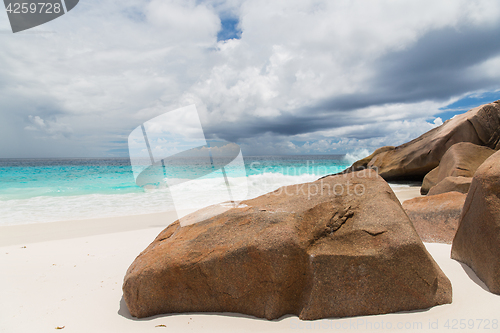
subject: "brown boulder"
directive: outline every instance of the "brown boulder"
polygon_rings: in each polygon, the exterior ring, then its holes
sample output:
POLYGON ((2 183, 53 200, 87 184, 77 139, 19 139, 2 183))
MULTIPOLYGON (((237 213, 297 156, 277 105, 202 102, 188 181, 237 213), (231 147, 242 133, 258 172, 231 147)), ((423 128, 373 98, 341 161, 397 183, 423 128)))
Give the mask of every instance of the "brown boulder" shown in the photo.
MULTIPOLYGON (((456 144, 449 148, 447 152, 443 156, 438 167, 429 172, 424 178, 421 190, 421 194, 427 194, 430 189, 447 177, 472 177, 479 166, 496 151, 487 147, 480 146, 467 142, 462 142, 456 144)), ((468 193, 466 191, 462 193, 468 193)))
POLYGON ((388 184, 372 171, 370 175, 359 172, 344 175, 327 177, 312 183, 289 186, 257 198, 245 201, 240 206, 201 222, 183 227, 177 221, 160 233, 150 246, 137 257, 128 270, 123 283, 124 298, 131 314, 136 317, 145 317, 165 313, 198 312, 235 312, 271 319, 278 318, 286 314, 294 314, 305 320, 322 318, 377 314, 428 308, 437 305, 451 302, 451 284, 426 250, 411 223, 388 184))
POLYGON ((448 192, 458 192, 466 194, 469 190, 472 181, 472 177, 455 177, 449 176, 451 177, 447 177, 431 188, 427 195, 431 196, 448 192))
POLYGON ((426 195, 432 187, 436 185, 438 182, 439 166, 430 171, 430 172, 426 174, 423 180, 421 187, 420 192, 422 195, 426 195))
POLYGON ((438 179, 442 180, 447 177, 451 176, 456 177, 472 177, 480 165, 496 151, 490 148, 482 146, 479 146, 469 142, 461 142, 450 147, 441 160, 439 166, 438 179))
POLYGON ((372 154, 364 158, 353 163, 353 164, 348 170, 358 171, 366 169, 366 165, 376 156, 385 152, 392 150, 393 150, 397 147, 391 146, 385 146, 375 150, 372 154))
POLYGON ((442 194, 416 198, 404 201, 402 205, 421 239, 426 242, 443 243, 451 244, 455 235, 458 225, 461 212, 465 201, 466 195, 458 192, 450 192, 442 194))
POLYGON ((496 150, 500 149, 500 100, 492 103, 480 106, 446 121, 443 125, 433 129, 413 140, 397 147, 382 147, 368 157, 354 163, 352 167, 343 172, 356 171, 367 168, 377 169, 380 175, 386 180, 422 180, 427 173, 438 166, 442 157, 451 146, 460 142, 469 142, 474 144, 491 148, 496 150))
POLYGON ((471 267, 477 275, 488 287, 494 294, 500 294, 500 152, 496 152, 481 165, 476 172, 466 199, 456 235, 453 241, 452 250, 452 258, 460 261, 471 267))

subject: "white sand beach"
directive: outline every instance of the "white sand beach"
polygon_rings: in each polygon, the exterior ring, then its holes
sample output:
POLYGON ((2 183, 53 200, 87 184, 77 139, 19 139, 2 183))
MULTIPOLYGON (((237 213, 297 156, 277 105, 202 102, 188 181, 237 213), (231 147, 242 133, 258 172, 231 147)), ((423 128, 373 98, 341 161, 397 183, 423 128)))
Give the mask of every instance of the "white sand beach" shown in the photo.
MULTIPOLYGON (((131 317, 122 299, 121 287, 126 270, 135 258, 155 237, 167 225, 175 219, 175 213, 160 213, 139 216, 0 227, 0 332, 10 333, 25 332, 54 332, 59 326, 62 332, 215 332, 323 332, 378 332, 383 331, 406 332, 437 332, 451 330, 463 332, 490 332, 499 330, 500 311, 500 296, 489 293, 484 285, 469 268, 449 258, 451 245, 439 244, 425 244, 428 250, 451 281, 453 286, 453 303, 424 310, 383 315, 313 321, 301 321, 295 316, 286 316, 278 320, 270 321, 239 314, 223 313, 195 313, 162 315, 138 320, 131 317)), ((395 190, 401 201, 419 195, 418 187, 395 190)))

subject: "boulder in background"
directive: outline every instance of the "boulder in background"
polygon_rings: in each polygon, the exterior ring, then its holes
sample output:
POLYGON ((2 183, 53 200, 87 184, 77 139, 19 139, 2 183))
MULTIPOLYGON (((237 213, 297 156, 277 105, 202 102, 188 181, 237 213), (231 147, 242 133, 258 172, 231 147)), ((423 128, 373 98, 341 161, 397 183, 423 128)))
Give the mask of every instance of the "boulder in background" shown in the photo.
POLYGON ((402 205, 420 237, 425 242, 446 243, 451 244, 455 235, 458 225, 461 212, 465 201, 466 195, 458 192, 450 192, 431 196, 420 197, 404 201, 402 205))
POLYGON ((376 150, 372 155, 354 163, 352 167, 343 172, 350 172, 368 168, 376 169, 383 178, 388 181, 405 180, 422 180, 426 174, 438 166, 443 156, 450 147, 459 142, 469 142, 481 146, 485 146, 496 150, 500 149, 500 100, 471 109, 465 113, 448 120, 442 125, 429 131, 412 141, 396 147, 383 147, 376 150))
POLYGON ((467 264, 488 287, 494 294, 500 294, 500 152, 497 152, 490 157, 477 169, 465 202, 458 229, 452 244, 452 258, 467 264))
POLYGON ((458 192, 466 194, 469 190, 472 181, 472 177, 456 177, 450 176, 445 178, 437 184, 431 188, 427 195, 430 196, 436 195, 448 192, 458 192))
MULTIPOLYGON (((438 167, 429 172, 424 178, 421 190, 421 194, 427 194, 431 188, 448 177, 472 177, 479 166, 496 151, 487 147, 480 146, 467 142, 462 142, 456 144, 449 148, 447 152, 443 156, 438 167)), ((459 190, 459 192, 467 193, 467 191, 459 190)))

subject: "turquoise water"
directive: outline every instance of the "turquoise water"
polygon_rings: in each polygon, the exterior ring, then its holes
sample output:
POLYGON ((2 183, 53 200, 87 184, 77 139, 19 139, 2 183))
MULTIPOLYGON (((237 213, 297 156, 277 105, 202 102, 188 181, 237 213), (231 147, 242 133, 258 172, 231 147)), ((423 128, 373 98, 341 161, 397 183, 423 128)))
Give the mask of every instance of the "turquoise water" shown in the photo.
MULTIPOLYGON (((0 159, 0 225, 44 222, 160 212, 174 209, 172 199, 168 188, 157 190, 144 189, 136 185, 129 160, 125 158, 116 159, 0 159)), ((253 197, 276 189, 281 186, 312 181, 322 176, 338 172, 349 166, 353 162, 338 155, 320 156, 280 156, 248 157, 244 158, 247 183, 249 187, 249 196, 253 197)), ((217 189, 224 186, 214 172, 190 187, 183 189, 186 205, 201 191, 213 191, 213 201, 217 202, 217 189)), ((196 167, 187 165, 169 171, 168 176, 182 178, 184 173, 196 174, 196 167)), ((236 182, 237 178, 228 180, 236 182)))
POLYGON ((346 159, 344 155, 320 155, 308 156, 300 155, 298 156, 277 156, 255 157, 245 157, 245 163, 247 175, 256 175, 266 173, 275 173, 290 176, 315 175, 319 177, 329 174, 337 173, 345 169, 351 165, 353 161, 346 159))
POLYGON ((72 196, 98 193, 103 194, 118 194, 139 192, 143 190, 135 184, 128 159, 7 159, 2 159, 0 163, 0 200, 25 199, 40 196, 72 196))

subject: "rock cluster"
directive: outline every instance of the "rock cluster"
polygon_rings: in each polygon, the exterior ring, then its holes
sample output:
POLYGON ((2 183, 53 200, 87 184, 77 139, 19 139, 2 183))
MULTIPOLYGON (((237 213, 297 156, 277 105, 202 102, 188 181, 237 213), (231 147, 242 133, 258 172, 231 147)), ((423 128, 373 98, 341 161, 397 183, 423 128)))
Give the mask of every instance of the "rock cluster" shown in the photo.
POLYGON ((456 143, 467 142, 480 146, 484 146, 496 150, 500 149, 500 101, 491 103, 480 106, 447 121, 442 125, 405 144, 395 147, 390 146, 377 149, 373 154, 353 164, 346 172, 356 171, 367 168, 376 169, 382 177, 388 181, 401 180, 422 180, 426 174, 438 166, 444 154, 456 143))
POLYGON ((500 152, 496 152, 500 149, 500 100, 480 106, 446 121, 443 125, 428 132, 413 141, 397 147, 382 147, 369 156, 355 163, 344 173, 365 168, 377 169, 380 175, 387 180, 408 180, 423 179, 421 193, 428 196, 424 198, 417 198, 404 202, 404 206, 418 233, 425 241, 438 242, 452 242, 452 257, 469 265, 494 293, 500 293, 500 152))
POLYGON ((151 245, 137 257, 128 270, 123 283, 124 298, 132 316, 144 317, 165 313, 192 312, 236 312, 274 320, 286 314, 294 314, 305 320, 325 318, 377 314, 428 308, 439 304, 450 303, 452 298, 451 284, 426 250, 414 228, 388 184, 374 173, 358 172, 344 175, 332 176, 310 183, 285 187, 263 196, 243 202, 240 206, 201 222, 183 227, 177 221, 161 232, 151 245))
POLYGON ((351 168, 338 175, 327 176, 315 182, 285 187, 260 197, 242 202, 238 207, 220 213, 215 206, 196 213, 203 221, 181 227, 178 221, 166 228, 135 260, 127 271, 123 285, 124 299, 132 315, 139 318, 166 313, 193 312, 236 312, 274 320, 286 314, 294 314, 305 320, 386 313, 421 309, 452 302, 451 284, 426 250, 422 241, 452 243, 452 257, 469 265, 494 293, 500 293, 500 151, 500 100, 473 109, 447 121, 442 125, 401 146, 379 148, 371 155, 354 163, 351 168), (405 201, 402 207, 385 180, 423 180, 421 192, 428 196, 405 201))

